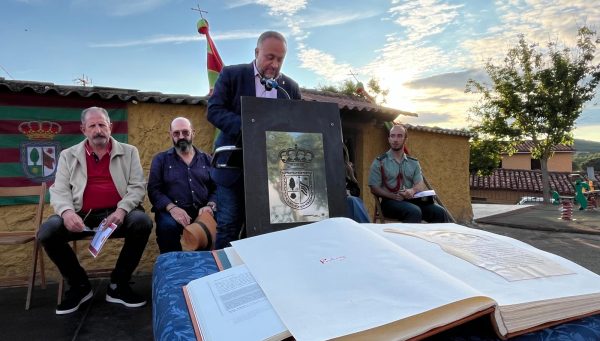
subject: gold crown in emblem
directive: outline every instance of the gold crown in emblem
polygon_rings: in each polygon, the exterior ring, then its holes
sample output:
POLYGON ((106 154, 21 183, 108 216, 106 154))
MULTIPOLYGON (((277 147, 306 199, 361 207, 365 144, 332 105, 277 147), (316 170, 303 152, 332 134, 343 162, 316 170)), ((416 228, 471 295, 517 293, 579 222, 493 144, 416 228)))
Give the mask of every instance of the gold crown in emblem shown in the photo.
POLYGON ((25 135, 31 140, 49 140, 53 139, 55 135, 59 134, 63 128, 59 124, 55 122, 45 121, 28 121, 19 123, 18 130, 25 135))
POLYGON ((308 163, 312 162, 314 155, 310 150, 299 148, 295 144, 294 148, 289 148, 285 150, 281 150, 279 157, 283 163, 308 163))

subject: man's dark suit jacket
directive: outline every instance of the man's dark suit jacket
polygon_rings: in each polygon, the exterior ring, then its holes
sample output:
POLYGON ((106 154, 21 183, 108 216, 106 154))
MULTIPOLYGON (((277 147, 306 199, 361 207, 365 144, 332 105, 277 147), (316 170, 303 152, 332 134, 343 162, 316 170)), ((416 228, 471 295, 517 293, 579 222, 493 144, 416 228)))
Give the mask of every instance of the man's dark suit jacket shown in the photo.
MULTIPOLYGON (((227 66, 222 69, 214 87, 213 93, 208 101, 208 121, 221 130, 214 148, 241 143, 239 138, 241 131, 241 96, 256 96, 254 68, 253 63, 227 66)), ((217 185, 231 187, 242 180, 242 169, 213 169, 211 175, 217 185)), ((277 79, 279 86, 286 90, 292 99, 302 99, 297 82, 284 75, 277 79)), ((277 99, 288 99, 283 91, 274 89, 277 93, 277 99)), ((221 155, 216 161, 224 164, 229 155, 221 155)))

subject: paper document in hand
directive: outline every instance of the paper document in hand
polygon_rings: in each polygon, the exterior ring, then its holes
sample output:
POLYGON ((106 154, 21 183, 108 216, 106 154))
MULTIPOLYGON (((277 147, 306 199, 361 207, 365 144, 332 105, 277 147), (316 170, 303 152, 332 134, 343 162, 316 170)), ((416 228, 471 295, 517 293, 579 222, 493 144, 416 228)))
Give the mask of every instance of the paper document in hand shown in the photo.
POLYGON ((88 248, 90 252, 94 258, 99 254, 106 241, 110 236, 116 229, 117 225, 113 223, 107 226, 106 223, 106 218, 100 224, 96 230, 96 232, 88 248))
POLYGON ((435 196, 436 194, 435 190, 426 190, 424 191, 418 192, 414 194, 413 198, 418 198, 430 196, 435 196))
POLYGON ((282 340, 290 335, 262 291, 245 265, 240 265, 191 281, 184 289, 184 293, 191 315, 198 338, 204 341, 219 340, 282 340))

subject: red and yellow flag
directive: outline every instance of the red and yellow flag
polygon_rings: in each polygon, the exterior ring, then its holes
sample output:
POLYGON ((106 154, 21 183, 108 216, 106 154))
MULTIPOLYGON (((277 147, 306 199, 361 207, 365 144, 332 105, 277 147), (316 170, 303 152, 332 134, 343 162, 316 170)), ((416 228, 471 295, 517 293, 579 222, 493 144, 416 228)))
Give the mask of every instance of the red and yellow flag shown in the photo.
POLYGON ((223 67, 223 61, 219 55, 214 43, 209 33, 209 25, 207 19, 201 18, 197 23, 197 27, 198 33, 206 36, 207 46, 207 66, 209 86, 210 90, 209 92, 209 96, 212 94, 214 86, 219 74, 223 67))

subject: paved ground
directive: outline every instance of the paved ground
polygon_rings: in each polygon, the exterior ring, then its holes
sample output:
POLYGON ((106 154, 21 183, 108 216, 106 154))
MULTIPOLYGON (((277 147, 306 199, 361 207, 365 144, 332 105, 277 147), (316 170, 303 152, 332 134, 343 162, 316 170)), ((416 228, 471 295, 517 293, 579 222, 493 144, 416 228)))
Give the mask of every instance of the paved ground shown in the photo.
POLYGON ((560 219, 561 213, 557 206, 533 205, 524 207, 520 205, 473 205, 474 214, 476 218, 473 226, 484 230, 514 238, 523 241, 543 250, 554 253, 577 263, 600 275, 600 209, 581 211, 577 210, 573 211, 573 220, 567 221, 560 219))
MULTIPOLYGON (((494 215, 490 215, 474 220, 478 223, 502 226, 543 231, 591 234, 600 234, 600 209, 586 210, 581 211, 576 208, 572 214, 572 220, 569 221, 561 219, 562 214, 558 206, 550 205, 532 205, 507 212, 494 215)), ((496 205, 498 211, 503 210, 506 205, 496 205)), ((493 205, 489 205, 484 209, 487 211, 493 210, 493 205)), ((479 209, 475 205, 474 213, 479 209)), ((516 207, 511 205, 512 208, 516 207)))

